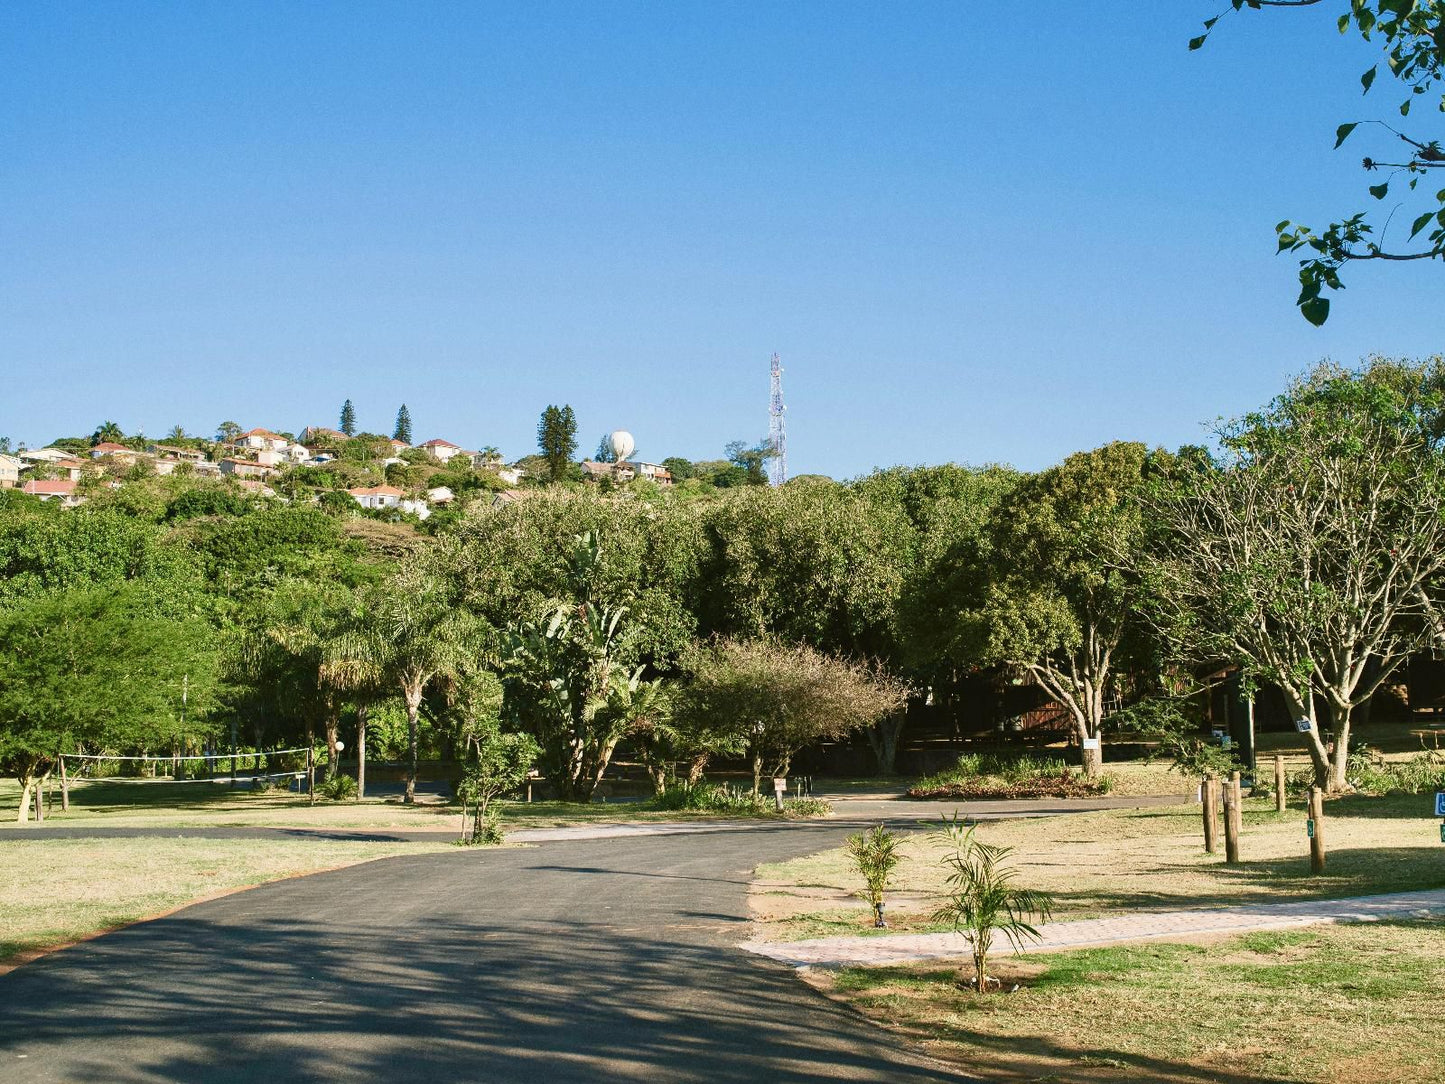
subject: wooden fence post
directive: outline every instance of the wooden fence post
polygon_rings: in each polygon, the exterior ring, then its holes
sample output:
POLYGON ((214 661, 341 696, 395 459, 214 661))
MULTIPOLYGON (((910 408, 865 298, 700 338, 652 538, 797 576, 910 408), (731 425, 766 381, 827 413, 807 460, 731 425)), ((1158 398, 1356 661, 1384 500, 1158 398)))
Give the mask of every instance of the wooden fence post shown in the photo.
POLYGON ((1318 786, 1311 786, 1309 793, 1309 822, 1311 873, 1317 875, 1324 872, 1326 863, 1326 855, 1323 822, 1323 808, 1322 791, 1318 786))
POLYGON ((1277 812, 1284 812, 1286 808, 1286 783, 1283 756, 1277 754, 1274 758, 1274 773, 1275 807, 1277 812))
POLYGON ((69 808, 68 785, 68 778, 65 764, 64 755, 58 756, 59 762, 61 785, 61 807, 63 812, 68 812, 69 808))
POLYGON ((1204 839, 1206 853, 1213 854, 1217 852, 1217 821, 1215 781, 1213 775, 1206 775, 1201 786, 1201 795, 1203 815, 1204 839))
POLYGON ((307 752, 306 775, 309 798, 310 804, 315 804, 315 785, 314 781, 315 769, 314 746, 308 745, 307 752))
POLYGON ((1232 773, 1227 785, 1225 801, 1225 823, 1226 863, 1231 864, 1239 864, 1239 838, 1242 825, 1241 773, 1236 771, 1232 773))

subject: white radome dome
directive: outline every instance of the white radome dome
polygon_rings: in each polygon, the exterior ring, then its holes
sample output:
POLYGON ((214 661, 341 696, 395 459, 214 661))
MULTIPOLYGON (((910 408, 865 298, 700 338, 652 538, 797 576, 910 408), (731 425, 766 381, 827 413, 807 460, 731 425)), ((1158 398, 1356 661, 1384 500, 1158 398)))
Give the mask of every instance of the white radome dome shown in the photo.
POLYGON ((629 432, 622 430, 612 431, 608 438, 610 448, 618 461, 626 460, 635 450, 635 440, 629 432))

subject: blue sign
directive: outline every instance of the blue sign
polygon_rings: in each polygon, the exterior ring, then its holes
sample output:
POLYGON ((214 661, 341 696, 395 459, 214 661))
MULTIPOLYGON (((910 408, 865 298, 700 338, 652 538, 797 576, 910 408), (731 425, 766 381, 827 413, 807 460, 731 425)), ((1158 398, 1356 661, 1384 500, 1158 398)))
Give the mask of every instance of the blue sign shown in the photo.
POLYGON ((1445 818, 1445 792, 1437 792, 1435 795, 1435 816, 1445 818))

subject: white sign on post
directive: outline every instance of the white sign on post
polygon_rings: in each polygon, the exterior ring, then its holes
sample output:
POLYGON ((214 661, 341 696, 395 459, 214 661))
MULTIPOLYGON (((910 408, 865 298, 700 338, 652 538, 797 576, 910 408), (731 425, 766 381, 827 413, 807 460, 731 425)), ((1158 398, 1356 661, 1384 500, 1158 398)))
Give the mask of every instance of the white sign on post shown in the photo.
POLYGON ((787 780, 783 777, 774 777, 773 782, 775 792, 780 793, 786 792, 787 788, 787 780))
POLYGON ((1082 749, 1090 751, 1100 750, 1101 742, 1099 738, 1095 737, 1087 737, 1082 740, 1082 749))

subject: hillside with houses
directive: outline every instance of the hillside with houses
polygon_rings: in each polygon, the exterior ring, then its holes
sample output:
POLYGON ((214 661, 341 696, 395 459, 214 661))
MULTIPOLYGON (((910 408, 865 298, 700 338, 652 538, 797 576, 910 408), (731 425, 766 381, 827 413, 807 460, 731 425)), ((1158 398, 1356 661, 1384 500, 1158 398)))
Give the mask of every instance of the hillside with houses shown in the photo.
POLYGON ((0 489, 13 489, 39 501, 69 508, 153 478, 172 478, 203 487, 210 482, 253 498, 315 504, 330 512, 422 525, 439 513, 459 513, 478 500, 506 503, 548 484, 591 484, 610 491, 619 487, 680 489, 694 493, 764 482, 762 449, 730 444, 727 459, 696 462, 673 456, 660 463, 631 458, 618 462, 603 439, 595 458, 576 459, 575 422, 558 445, 509 461, 495 445, 472 448, 440 436, 411 444, 409 414, 401 413, 393 436, 355 431, 351 403, 346 401, 340 426, 310 425, 296 432, 224 422, 212 437, 194 436, 178 425, 163 440, 153 441, 140 434, 128 435, 114 422, 104 422, 89 436, 61 437, 35 449, 0 439, 0 489))

